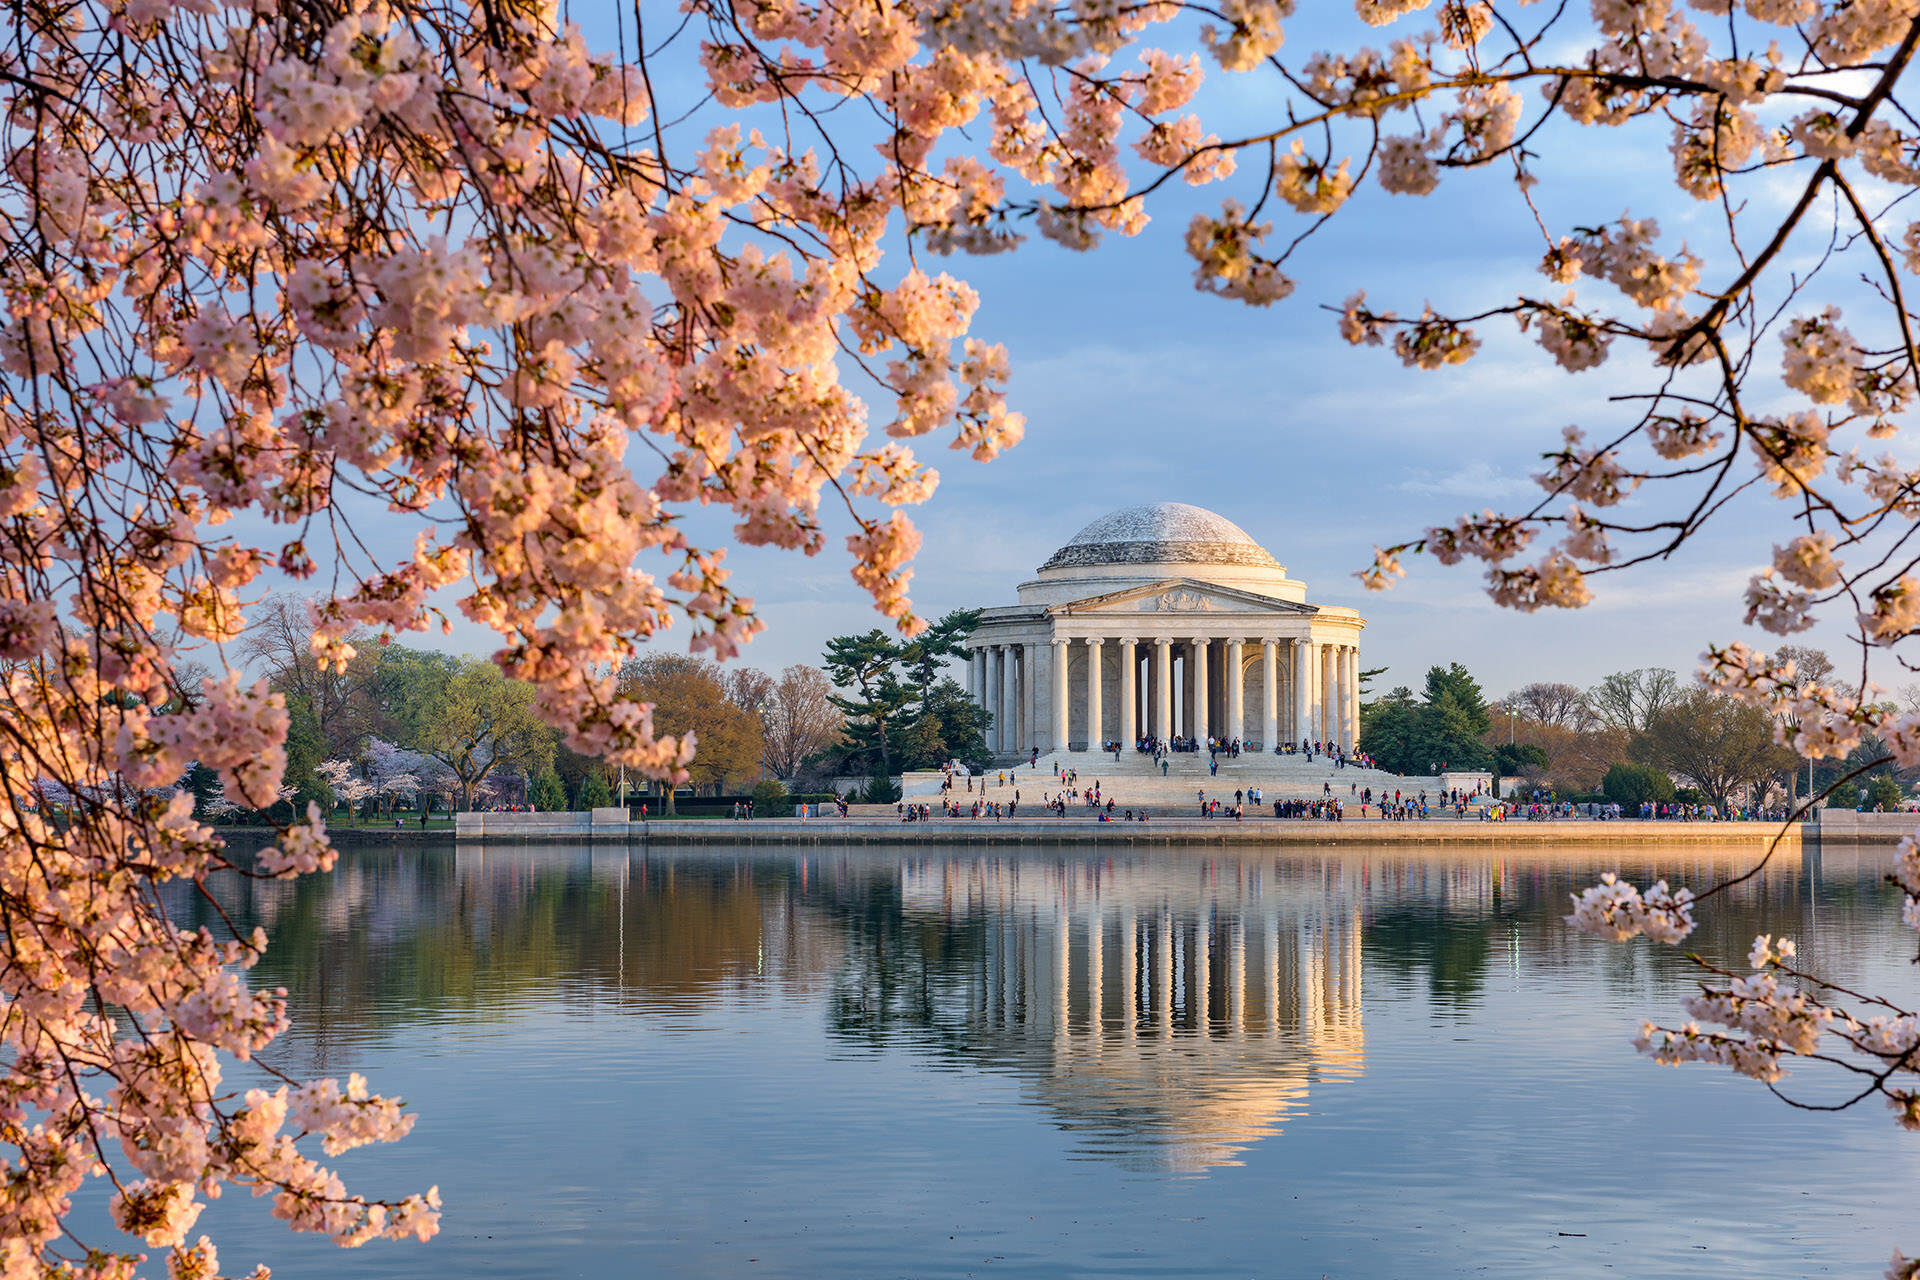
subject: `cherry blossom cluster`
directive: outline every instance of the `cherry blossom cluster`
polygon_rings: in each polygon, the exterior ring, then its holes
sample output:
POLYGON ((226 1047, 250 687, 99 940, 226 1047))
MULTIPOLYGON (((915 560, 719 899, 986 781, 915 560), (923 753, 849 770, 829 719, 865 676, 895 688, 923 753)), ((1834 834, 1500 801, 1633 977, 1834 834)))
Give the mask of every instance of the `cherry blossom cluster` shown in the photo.
MULTIPOLYGON (((903 510, 936 492, 921 440, 988 462, 1023 438, 1005 350, 971 332, 980 298, 930 255, 1007 252, 1033 232, 1075 250, 1147 229, 1155 195, 1176 185, 1221 188, 1182 236, 1198 289, 1262 308, 1290 301, 1292 255, 1360 200, 1398 202, 1489 170, 1541 229, 1525 258, 1551 285, 1463 315, 1416 296, 1336 307, 1341 336, 1437 375, 1485 355, 1488 321, 1505 316, 1563 370, 1654 368, 1639 416, 1549 448, 1533 507, 1469 517, 1377 551, 1366 584, 1390 586, 1413 551, 1484 561, 1493 597, 1521 610, 1585 604, 1592 576, 1672 554, 1749 484, 1788 502, 1795 522, 1748 591, 1750 618, 1785 634, 1844 598, 1864 641, 1894 648, 1920 627, 1920 567, 1898 550, 1920 516, 1920 473, 1858 442, 1895 433, 1920 375, 1905 298, 1920 232, 1884 216, 1920 179, 1920 129, 1901 92, 1920 18, 1893 0, 1609 0, 1554 10, 1463 0, 1356 0, 1378 46, 1288 53, 1292 0, 1045 5, 1026 0, 689 0, 670 25, 641 5, 601 48, 552 1, 342 0, 278 7, 233 0, 23 0, 0 78, 0 678, 7 682, 0 840, 2 1090, 46 1124, 10 1138, 15 1270, 125 1275, 130 1253, 61 1254, 66 1199, 89 1178, 144 1159, 107 1146, 129 1126, 177 1162, 124 1180, 115 1210, 126 1229, 170 1248, 176 1275, 214 1274, 213 1242, 186 1244, 202 1192, 241 1167, 288 1221, 349 1241, 432 1232, 432 1196, 362 1202, 301 1156, 269 1098, 240 1105, 217 1091, 216 1058, 257 1054, 286 1016, 243 978, 259 942, 177 932, 154 907, 154 880, 320 872, 333 858, 319 814, 298 815, 258 857, 236 859, 171 788, 191 761, 215 771, 225 803, 256 808, 287 798, 286 705, 226 660, 270 574, 328 584, 313 616, 312 661, 339 668, 367 638, 476 622, 573 748, 660 778, 682 777, 697 743, 663 734, 616 678, 620 665, 679 625, 691 649, 729 658, 763 626, 721 542, 818 554, 839 538, 855 582, 904 633, 920 629, 908 591, 921 534, 903 510), (1704 203, 1687 244, 1631 209, 1556 227, 1533 201, 1535 151, 1582 127, 1654 132, 1677 189, 1704 203), (1203 119, 1208 75, 1263 76, 1272 123, 1229 136, 1203 119), (1857 263, 1886 305, 1844 316, 1819 294, 1824 271, 1857 263), (1836 210, 1844 228, 1811 276, 1786 252, 1814 210, 1836 210), (372 512, 413 523, 411 540, 367 535, 372 512), (726 537, 696 537, 695 509, 725 513, 726 537), (86 993, 111 991, 126 1011, 110 1024, 86 993), (1784 181, 1789 202, 1748 197, 1784 181)), ((1772 668, 1745 684, 1824 753, 1871 729, 1905 753, 1915 729, 1831 690, 1783 692, 1772 668)), ((322 1145, 347 1131, 399 1136, 385 1103, 349 1089, 298 1095, 322 1145)), ((1687 901, 1610 885, 1586 915, 1657 935, 1681 928, 1687 901)))
POLYGON ((1660 942, 1677 943, 1693 931, 1695 924, 1692 916, 1693 896, 1689 889, 1671 890, 1663 879, 1643 891, 1612 873, 1605 873, 1600 883, 1573 897, 1574 911, 1564 919, 1579 931, 1612 941, 1622 941, 1643 935, 1660 942))

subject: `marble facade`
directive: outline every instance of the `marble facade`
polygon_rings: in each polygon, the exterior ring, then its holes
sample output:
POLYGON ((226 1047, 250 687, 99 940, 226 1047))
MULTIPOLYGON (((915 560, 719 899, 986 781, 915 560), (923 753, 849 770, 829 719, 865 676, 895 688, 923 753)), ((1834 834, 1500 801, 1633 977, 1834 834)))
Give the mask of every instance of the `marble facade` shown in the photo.
POLYGON ((1121 509, 1091 523, 1043 564, 1034 580, 1019 585, 1017 604, 986 609, 970 640, 969 692, 995 716, 988 743, 999 754, 1099 750, 1107 740, 1131 745, 1138 736, 1239 739, 1253 750, 1272 750, 1279 742, 1311 740, 1352 749, 1359 735, 1359 636, 1365 622, 1355 610, 1307 603, 1305 586, 1230 520, 1186 503, 1159 503, 1121 509))

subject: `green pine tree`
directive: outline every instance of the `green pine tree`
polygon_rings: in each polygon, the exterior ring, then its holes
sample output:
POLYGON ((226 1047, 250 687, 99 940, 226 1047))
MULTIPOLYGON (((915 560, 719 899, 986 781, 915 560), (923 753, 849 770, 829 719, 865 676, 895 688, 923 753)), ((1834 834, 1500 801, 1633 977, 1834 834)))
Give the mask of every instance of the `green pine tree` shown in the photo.
POLYGON ((863 635, 837 637, 829 642, 824 661, 826 672, 836 687, 847 692, 832 696, 832 700, 848 719, 844 732, 850 748, 848 756, 872 773, 889 775, 894 772, 894 736, 908 724, 906 712, 916 699, 916 688, 900 679, 897 668, 902 659, 902 649, 877 628, 863 635))
POLYGON ((596 767, 588 772, 580 787, 575 808, 582 811, 611 806, 615 801, 602 770, 596 767))
POLYGON ((567 809, 566 791, 557 774, 551 768, 540 773, 534 780, 531 792, 531 802, 539 812, 563 811, 567 809))

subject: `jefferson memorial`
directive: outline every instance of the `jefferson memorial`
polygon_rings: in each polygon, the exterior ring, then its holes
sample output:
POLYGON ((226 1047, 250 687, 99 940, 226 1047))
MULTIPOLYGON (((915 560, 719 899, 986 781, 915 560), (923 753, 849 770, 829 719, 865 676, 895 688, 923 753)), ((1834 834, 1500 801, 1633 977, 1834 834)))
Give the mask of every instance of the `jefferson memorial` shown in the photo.
POLYGON ((1365 622, 1355 609, 1307 603, 1305 586, 1238 526, 1214 512, 1181 503, 1156 503, 1119 509, 1086 526, 1017 588, 1018 604, 986 609, 971 639, 970 694, 995 717, 988 745, 1001 755, 1097 750, 1112 740, 1131 746, 1140 736, 1238 739, 1250 750, 1271 751, 1279 742, 1319 741, 1352 750, 1359 734, 1359 636, 1365 622))

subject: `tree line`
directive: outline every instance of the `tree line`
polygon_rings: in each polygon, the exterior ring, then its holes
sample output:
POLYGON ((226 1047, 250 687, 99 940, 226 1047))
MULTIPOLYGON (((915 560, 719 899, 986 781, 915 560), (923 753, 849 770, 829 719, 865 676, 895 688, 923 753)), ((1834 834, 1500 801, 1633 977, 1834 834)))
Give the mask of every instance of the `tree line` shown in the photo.
MULTIPOLYGON (((595 758, 570 750, 536 714, 532 685, 506 676, 491 661, 351 636, 357 654, 342 667, 323 669, 311 654, 309 601, 291 594, 266 600, 240 643, 243 658, 286 702, 290 723, 284 804, 295 813, 309 801, 366 815, 527 803, 543 811, 612 805, 619 777, 595 758)), ((897 774, 958 760, 978 769, 990 762, 984 734, 992 719, 944 669, 967 655, 963 642, 978 623, 979 610, 950 612, 911 641, 878 630, 831 639, 821 667, 795 663, 776 673, 664 651, 627 662, 618 675, 623 694, 652 703, 656 733, 697 735, 698 751, 688 771, 695 794, 741 794, 770 778, 800 793, 824 791, 836 777, 866 777, 868 798, 897 799, 897 774)), ((245 809, 223 798, 211 771, 194 769, 183 782, 195 792, 203 817, 242 822, 272 815, 245 809)))
MULTIPOLYGON (((1493 702, 1463 665, 1430 668, 1421 693, 1402 686, 1362 705, 1362 747, 1384 768, 1407 774, 1429 774, 1443 767, 1493 770, 1564 799, 1605 797, 1633 808, 1646 801, 1692 800, 1720 806, 1804 798, 1831 790, 1828 805, 1897 808, 1911 779, 1887 764, 1870 764, 1888 752, 1871 734, 1845 760, 1808 762, 1776 742, 1776 721, 1763 710, 1699 685, 1688 684, 1673 670, 1656 667, 1619 671, 1586 688, 1566 682, 1534 681, 1493 702)), ((1827 653, 1809 646, 1782 646, 1805 682, 1830 683, 1836 668, 1827 653)), ((1901 694, 1901 702, 1920 710, 1920 686, 1911 686, 1901 694)))
MULTIPOLYGON (((545 811, 614 804, 618 778, 597 759, 568 749, 534 711, 534 686, 507 676, 490 660, 379 642, 372 636, 350 638, 358 652, 343 668, 323 670, 310 651, 311 620, 305 598, 283 595, 266 601, 241 641, 242 657, 285 698, 290 723, 284 801, 299 808, 313 800, 330 809, 344 803, 363 813, 406 808, 470 809, 485 804, 530 803, 545 811)), ((689 772, 696 793, 751 788, 764 776, 792 779, 839 742, 844 718, 823 671, 801 663, 773 673, 660 651, 629 661, 618 674, 623 694, 654 703, 655 732, 697 735, 698 750, 689 772)), ((242 820, 256 815, 226 803, 210 775, 191 772, 187 780, 206 816, 242 820)))

